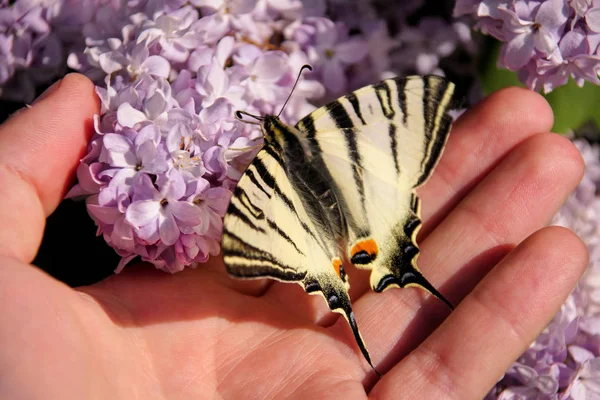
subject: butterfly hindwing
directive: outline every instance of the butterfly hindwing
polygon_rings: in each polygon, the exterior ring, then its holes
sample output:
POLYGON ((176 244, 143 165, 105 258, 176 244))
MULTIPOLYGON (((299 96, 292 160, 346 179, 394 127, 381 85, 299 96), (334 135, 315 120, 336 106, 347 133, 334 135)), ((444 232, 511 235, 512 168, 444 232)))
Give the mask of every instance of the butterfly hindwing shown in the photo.
POLYGON ((454 85, 443 78, 435 76, 390 79, 349 94, 315 111, 300 121, 296 126, 303 136, 302 141, 313 163, 318 166, 335 190, 348 222, 349 234, 348 256, 356 266, 371 269, 371 286, 376 292, 392 287, 419 286, 429 291, 450 305, 421 274, 416 263, 419 251, 415 238, 421 225, 419 200, 414 190, 424 183, 431 174, 440 157, 450 129, 451 119, 447 112, 454 103, 454 85))
POLYGON ((371 363, 370 358, 360 334, 354 317, 348 292, 349 284, 343 268, 338 240, 343 233, 335 229, 334 224, 341 211, 332 204, 327 204, 315 196, 324 188, 317 187, 304 177, 310 166, 306 165, 301 176, 290 169, 282 152, 267 143, 257 155, 245 172, 237 185, 224 221, 224 231, 222 239, 222 249, 225 264, 230 275, 241 278, 268 278, 300 284, 308 294, 321 294, 325 299, 330 309, 343 315, 348 322, 364 357, 371 363))

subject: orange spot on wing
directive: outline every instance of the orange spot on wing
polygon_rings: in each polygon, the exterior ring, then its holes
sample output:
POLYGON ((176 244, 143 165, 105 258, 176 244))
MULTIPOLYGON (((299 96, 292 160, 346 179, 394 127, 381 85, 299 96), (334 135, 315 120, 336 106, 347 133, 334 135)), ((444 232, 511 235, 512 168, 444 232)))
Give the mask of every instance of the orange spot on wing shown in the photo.
POLYGON ((352 247, 351 252, 351 257, 362 251, 364 251, 371 256, 374 257, 378 254, 378 248, 377 244, 374 239, 365 239, 367 240, 362 240, 358 242, 352 247))
POLYGON ((337 274, 337 275, 341 277, 341 272, 342 264, 343 264, 341 259, 336 257, 332 261, 333 266, 337 274))

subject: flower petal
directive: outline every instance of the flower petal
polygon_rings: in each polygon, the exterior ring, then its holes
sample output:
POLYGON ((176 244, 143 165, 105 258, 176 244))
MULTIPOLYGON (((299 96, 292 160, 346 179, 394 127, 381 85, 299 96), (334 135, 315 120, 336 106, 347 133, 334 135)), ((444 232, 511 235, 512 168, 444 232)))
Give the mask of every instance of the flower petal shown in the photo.
POLYGON ((522 33, 515 36, 505 45, 504 59, 504 63, 510 70, 516 70, 524 66, 530 60, 533 55, 534 49, 534 41, 532 35, 526 33, 522 33))
POLYGON ((361 39, 351 39, 337 45, 336 46, 334 51, 336 57, 341 61, 346 64, 352 64, 356 63, 364 58, 367 54, 368 50, 368 46, 366 41, 361 39))
POLYGON ((125 214, 126 220, 134 226, 139 227, 149 224, 152 221, 158 218, 161 207, 160 202, 153 200, 138 200, 140 201, 135 201, 129 205, 125 214))
POLYGON ((281 77, 287 73, 289 68, 288 63, 288 56, 284 53, 280 51, 270 51, 257 59, 251 71, 251 75, 254 76, 262 81, 273 82, 277 82, 281 77))
POLYGON ((149 57, 142 63, 141 67, 149 74, 157 77, 168 78, 170 71, 171 66, 168 60, 158 55, 154 55, 149 57))
POLYGON ((182 201, 178 201, 174 202, 170 202, 167 207, 168 211, 173 214, 174 217, 178 219, 179 225, 186 226, 193 226, 199 224, 201 220, 201 209, 197 206, 190 202, 182 201))
POLYGON ((331 93, 336 94, 342 93, 346 88, 346 79, 344 71, 342 67, 339 63, 333 60, 324 65, 322 74, 323 76, 323 82, 326 87, 331 93))
POLYGON ((122 135, 116 134, 105 134, 103 138, 103 143, 104 147, 107 151, 103 153, 102 161, 103 161, 114 167, 134 167, 138 161, 136 156, 133 152, 133 145, 127 138, 122 135))
POLYGON ((159 232, 161 240, 164 244, 169 246, 175 244, 179 237, 180 233, 178 226, 173 216, 167 212, 163 212, 159 221, 159 232))
POLYGON ((600 33, 600 7, 597 7, 590 10, 586 13, 585 18, 586 21, 588 26, 593 32, 600 33))
POLYGON ((89 214, 97 221, 99 221, 105 224, 114 224, 122 215, 117 208, 113 207, 105 207, 93 204, 86 204, 87 209, 89 214))
POLYGON ((143 122, 149 120, 144 113, 134 108, 128 103, 124 103, 119 106, 117 113, 117 120, 120 125, 124 127, 128 127, 132 128, 138 123, 143 122))

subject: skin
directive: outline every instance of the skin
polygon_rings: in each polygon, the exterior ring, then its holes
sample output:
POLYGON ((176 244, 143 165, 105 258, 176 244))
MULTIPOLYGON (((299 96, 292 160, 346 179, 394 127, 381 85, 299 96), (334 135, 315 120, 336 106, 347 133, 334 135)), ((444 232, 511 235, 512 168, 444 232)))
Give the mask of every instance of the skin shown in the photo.
POLYGON ((257 281, 234 281, 227 276, 218 257, 203 267, 169 276, 146 265, 133 266, 95 285, 71 289, 29 264, 35 255, 43 233, 45 217, 52 212, 73 182, 74 171, 92 130, 92 115, 99 110, 92 83, 81 75, 69 75, 30 108, 23 110, 0 127, 0 344, 0 398, 25 399, 141 398, 146 399, 230 398, 325 398, 481 399, 552 318, 584 270, 588 260, 586 247, 569 229, 545 226, 580 180, 585 167, 577 150, 568 140, 548 132, 553 122, 551 109, 539 94, 513 87, 495 93, 461 117, 454 126, 446 150, 432 178, 420 190, 425 224, 421 233, 419 265, 425 276, 457 307, 452 313, 440 302, 416 288, 392 289, 380 295, 369 291, 366 273, 350 270, 355 315, 375 366, 384 376, 379 380, 363 359, 343 318, 328 311, 323 299, 306 295, 298 285, 257 281))

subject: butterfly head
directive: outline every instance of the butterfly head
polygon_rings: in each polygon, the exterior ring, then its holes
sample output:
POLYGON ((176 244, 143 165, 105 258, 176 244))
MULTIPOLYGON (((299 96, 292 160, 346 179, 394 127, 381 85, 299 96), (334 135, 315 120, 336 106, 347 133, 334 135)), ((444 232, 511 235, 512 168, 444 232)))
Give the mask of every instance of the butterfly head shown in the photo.
POLYGON ((263 130, 263 137, 267 143, 279 148, 284 148, 286 143, 289 139, 289 132, 290 128, 280 120, 278 116, 270 115, 266 115, 263 120, 262 126, 263 130))
POLYGON ((279 119, 280 116, 291 97, 303 71, 306 69, 312 71, 312 67, 308 65, 303 65, 300 70, 288 97, 281 108, 280 112, 276 115, 268 115, 262 116, 254 115, 244 111, 236 111, 235 115, 237 119, 244 122, 262 126, 263 136, 266 142, 281 149, 286 147, 285 145, 289 138, 290 128, 279 119), (257 120, 257 122, 250 122, 243 119, 244 115, 257 120))

